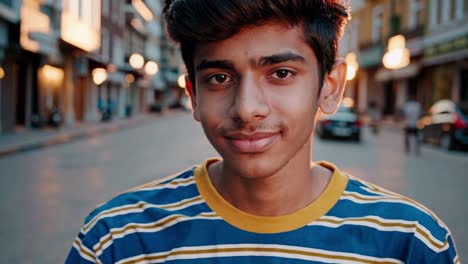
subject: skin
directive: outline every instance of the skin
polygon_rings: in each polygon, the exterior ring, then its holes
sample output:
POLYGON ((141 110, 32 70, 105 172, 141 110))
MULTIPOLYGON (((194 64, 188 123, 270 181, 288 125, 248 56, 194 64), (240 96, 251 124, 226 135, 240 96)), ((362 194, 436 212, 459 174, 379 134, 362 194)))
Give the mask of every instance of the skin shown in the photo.
POLYGON ((196 94, 190 94, 193 108, 194 119, 200 122, 208 139, 224 160, 213 164, 208 167, 209 176, 218 192, 230 203, 241 210, 254 215, 269 216, 285 215, 300 210, 316 199, 325 189, 333 173, 325 168, 311 163, 312 138, 318 109, 327 114, 335 112, 341 100, 346 76, 346 66, 342 60, 337 60, 331 72, 325 75, 323 87, 319 97, 319 74, 317 60, 314 52, 303 39, 303 28, 299 25, 294 27, 278 22, 271 22, 263 25, 247 27, 228 39, 221 41, 198 44, 194 56, 196 87, 196 94))

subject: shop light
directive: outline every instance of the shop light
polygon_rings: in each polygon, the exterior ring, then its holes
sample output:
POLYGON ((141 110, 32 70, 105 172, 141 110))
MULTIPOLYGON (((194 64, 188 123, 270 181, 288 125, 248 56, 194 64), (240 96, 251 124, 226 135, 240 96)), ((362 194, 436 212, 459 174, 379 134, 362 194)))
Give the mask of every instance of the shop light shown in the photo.
POLYGON ((342 103, 344 107, 346 107, 350 108, 354 107, 354 100, 352 98, 348 97, 347 97, 343 99, 342 103))
POLYGON ((104 82, 106 81, 107 77, 107 73, 106 69, 102 68, 97 68, 92 71, 93 82, 97 85, 99 86, 100 85, 104 82))
POLYGON ((127 74, 125 78, 126 82, 130 84, 134 82, 135 80, 135 76, 134 78, 133 74, 127 74))
POLYGON ((40 70, 40 74, 44 81, 57 85, 59 85, 63 82, 64 73, 62 69, 48 65, 44 65, 40 70))
POLYGON ((152 61, 148 61, 145 65, 145 73, 149 75, 155 75, 158 71, 158 64, 156 62, 152 61))
POLYGON ((151 11, 142 0, 132 0, 132 4, 136 10, 146 21, 150 21, 153 19, 153 15, 151 11))
POLYGON ((178 79, 178 84, 180 88, 185 89, 186 87, 185 75, 183 74, 179 76, 178 79))
POLYGON ((50 28, 50 18, 39 10, 39 5, 35 4, 36 1, 22 1, 24 2, 21 7, 20 16, 21 16, 20 23, 20 43, 23 48, 29 51, 33 52, 37 52, 40 50, 41 46, 39 42, 30 38, 30 33, 42 33, 47 35, 51 35, 50 28))
POLYGON ((347 69, 346 80, 351 80, 355 78, 359 65, 357 61, 357 58, 355 53, 351 52, 346 55, 345 60, 347 65, 347 69))
POLYGON ((135 53, 130 56, 129 61, 130 65, 135 69, 141 69, 144 65, 144 60, 143 56, 137 53, 135 53))
POLYGON ((404 46, 406 41, 404 35, 398 35, 389 39, 388 50, 384 55, 382 62, 385 67, 389 69, 399 69, 407 66, 410 62, 410 53, 409 49, 404 46))
POLYGON ((0 80, 4 78, 5 77, 5 73, 3 68, 1 66, 0 69, 0 80))

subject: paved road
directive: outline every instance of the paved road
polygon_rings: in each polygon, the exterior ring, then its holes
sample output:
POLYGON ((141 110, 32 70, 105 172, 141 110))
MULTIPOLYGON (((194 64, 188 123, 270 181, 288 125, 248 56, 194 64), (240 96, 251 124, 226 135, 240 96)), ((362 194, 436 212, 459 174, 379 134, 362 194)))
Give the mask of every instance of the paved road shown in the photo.
MULTIPOLYGON (((165 117, 150 125, 54 147, 6 157, 0 159, 0 207, 2 214, 0 229, 0 263, 62 263, 86 215, 98 204, 125 190, 201 162, 202 158, 217 155, 205 138, 199 125, 192 121, 189 113, 165 117)), ((366 135, 363 144, 315 140, 314 160, 326 159, 332 161, 355 175, 411 197, 430 207, 450 226, 457 242, 462 260, 468 259, 468 234, 466 222, 468 211, 463 203, 468 200, 467 184, 468 158, 467 153, 446 153, 430 147, 423 148, 422 157, 403 156, 401 139, 398 133, 385 131, 377 137, 366 135)))

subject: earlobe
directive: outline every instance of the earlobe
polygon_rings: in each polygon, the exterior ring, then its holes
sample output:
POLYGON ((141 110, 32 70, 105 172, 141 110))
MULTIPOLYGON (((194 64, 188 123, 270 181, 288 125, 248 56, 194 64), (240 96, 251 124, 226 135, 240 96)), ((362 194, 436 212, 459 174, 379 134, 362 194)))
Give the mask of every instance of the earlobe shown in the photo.
POLYGON ((322 112, 327 115, 335 113, 337 110, 341 101, 345 86, 346 82, 346 64, 343 59, 337 59, 332 69, 329 73, 325 75, 322 89, 319 100, 319 107, 322 112))
POLYGON ((198 108, 197 105, 196 101, 196 97, 191 94, 190 97, 190 101, 192 108, 192 112, 194 120, 198 121, 198 122, 200 121, 198 108))

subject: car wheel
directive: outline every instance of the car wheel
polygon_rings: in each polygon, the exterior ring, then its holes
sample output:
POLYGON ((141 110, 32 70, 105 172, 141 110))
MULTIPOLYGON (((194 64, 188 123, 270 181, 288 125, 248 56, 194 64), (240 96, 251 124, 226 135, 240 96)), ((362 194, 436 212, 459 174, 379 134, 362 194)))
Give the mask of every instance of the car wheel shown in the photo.
POLYGON ((356 133, 358 134, 354 134, 352 137, 352 140, 358 142, 362 141, 361 140, 361 136, 360 133, 356 133))
POLYGON ((451 138, 450 134, 444 133, 446 134, 443 134, 440 140, 440 146, 445 150, 453 150, 454 148, 454 143, 452 137, 451 138))
POLYGON ((323 131, 318 131, 318 133, 317 133, 320 139, 323 139, 324 137, 323 131))
POLYGON ((323 130, 321 134, 320 133, 320 138, 323 139, 327 139, 328 137, 328 136, 323 130))

